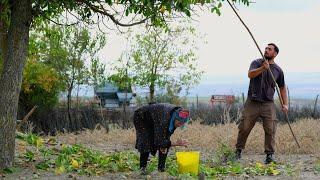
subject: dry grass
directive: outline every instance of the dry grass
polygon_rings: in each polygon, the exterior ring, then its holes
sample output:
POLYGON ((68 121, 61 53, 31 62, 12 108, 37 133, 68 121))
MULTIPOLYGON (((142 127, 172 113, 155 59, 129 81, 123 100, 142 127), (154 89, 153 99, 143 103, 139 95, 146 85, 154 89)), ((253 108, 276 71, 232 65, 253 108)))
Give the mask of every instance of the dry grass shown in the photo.
POLYGON ((67 133, 62 133, 57 135, 56 138, 61 142, 67 144, 82 144, 93 148, 102 150, 108 152, 113 152, 117 151, 133 149, 134 148, 135 136, 135 130, 133 129, 126 130, 122 129, 111 129, 108 134, 106 130, 102 128, 102 129, 89 130, 83 131, 79 134, 67 133))
MULTIPOLYGON (((287 124, 278 124, 276 139, 276 149, 277 153, 286 154, 318 154, 320 147, 320 120, 314 120, 304 119, 292 124, 292 127, 301 146, 300 150, 297 147, 287 124)), ((218 146, 220 142, 228 143, 233 148, 237 137, 238 130, 236 124, 231 124, 212 126, 202 125, 198 122, 194 122, 185 130, 177 129, 172 138, 172 142, 179 138, 188 140, 190 144, 187 150, 198 150, 210 152, 215 150, 218 146)), ((74 134, 59 134, 57 137, 59 141, 70 144, 79 143, 109 152, 130 149, 134 149, 135 137, 135 133, 134 129, 125 130, 119 129, 113 129, 108 133, 103 129, 101 130, 96 130, 92 131, 88 130, 76 135, 74 134)), ((246 146, 245 153, 263 153, 264 149, 264 132, 261 123, 257 123, 249 136, 246 146)))

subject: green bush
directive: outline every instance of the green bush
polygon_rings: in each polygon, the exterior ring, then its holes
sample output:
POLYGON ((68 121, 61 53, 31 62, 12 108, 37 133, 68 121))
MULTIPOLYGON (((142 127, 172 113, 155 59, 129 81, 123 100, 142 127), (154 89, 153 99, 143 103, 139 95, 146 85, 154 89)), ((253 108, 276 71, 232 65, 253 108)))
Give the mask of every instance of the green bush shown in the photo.
POLYGON ((50 108, 54 106, 58 103, 58 96, 62 86, 58 78, 58 76, 55 70, 51 68, 47 65, 41 62, 35 60, 29 59, 27 62, 23 75, 22 89, 20 95, 19 103, 21 107, 27 110, 37 105, 41 109, 45 109, 50 108))

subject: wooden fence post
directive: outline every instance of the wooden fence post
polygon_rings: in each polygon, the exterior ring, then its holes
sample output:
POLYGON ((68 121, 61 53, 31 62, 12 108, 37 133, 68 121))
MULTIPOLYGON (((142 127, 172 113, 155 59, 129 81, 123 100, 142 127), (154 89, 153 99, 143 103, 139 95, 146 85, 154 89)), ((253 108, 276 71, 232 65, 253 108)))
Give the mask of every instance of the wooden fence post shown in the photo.
POLYGON ((317 103, 319 95, 320 94, 318 94, 315 101, 313 113, 313 118, 316 118, 316 113, 317 103))

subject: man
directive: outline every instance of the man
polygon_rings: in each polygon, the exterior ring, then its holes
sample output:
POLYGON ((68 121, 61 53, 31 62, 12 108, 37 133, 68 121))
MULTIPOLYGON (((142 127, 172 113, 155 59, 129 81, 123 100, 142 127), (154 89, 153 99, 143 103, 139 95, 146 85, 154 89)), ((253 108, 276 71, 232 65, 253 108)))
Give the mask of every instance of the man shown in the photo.
POLYGON ((160 104, 150 104, 142 107, 136 110, 134 114, 134 124, 136 131, 136 143, 135 147, 140 153, 140 169, 142 174, 146 174, 146 168, 149 154, 155 155, 158 150, 159 154, 158 169, 162 173, 165 169, 165 163, 169 148, 173 146, 186 146, 188 142, 179 140, 175 143, 171 143, 170 137, 174 132, 177 127, 181 127, 185 125, 189 120, 189 111, 184 109, 180 107, 169 104, 160 104))
POLYGON ((280 94, 283 100, 283 104, 282 111, 287 112, 288 110, 288 101, 287 94, 285 86, 284 74, 281 68, 274 62, 274 58, 278 55, 279 49, 274 43, 270 43, 265 49, 264 57, 268 61, 263 61, 263 59, 254 60, 251 64, 249 69, 248 76, 250 79, 250 83, 249 87, 247 100, 245 104, 241 120, 239 126, 239 131, 236 146, 236 155, 237 159, 240 159, 242 150, 244 149, 247 138, 255 124, 256 120, 260 117, 263 122, 263 126, 265 134, 265 141, 264 145, 266 156, 265 164, 268 164, 274 161, 273 155, 275 151, 276 116, 274 100, 275 88, 276 85, 273 80, 269 71, 270 68, 280 89, 280 94))

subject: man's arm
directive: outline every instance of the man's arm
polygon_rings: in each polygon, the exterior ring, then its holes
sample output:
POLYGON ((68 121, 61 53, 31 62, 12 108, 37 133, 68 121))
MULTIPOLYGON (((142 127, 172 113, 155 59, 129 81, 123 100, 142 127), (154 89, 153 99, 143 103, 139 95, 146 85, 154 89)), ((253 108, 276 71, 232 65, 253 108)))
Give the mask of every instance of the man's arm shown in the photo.
POLYGON ((250 70, 249 69, 248 76, 250 79, 253 78, 254 78, 259 75, 266 70, 270 69, 269 68, 269 63, 266 61, 264 61, 262 65, 258 68, 250 70))
POLYGON ((282 86, 284 87, 280 87, 280 94, 283 101, 283 104, 282 111, 287 112, 288 112, 288 98, 287 93, 286 86, 282 86))

